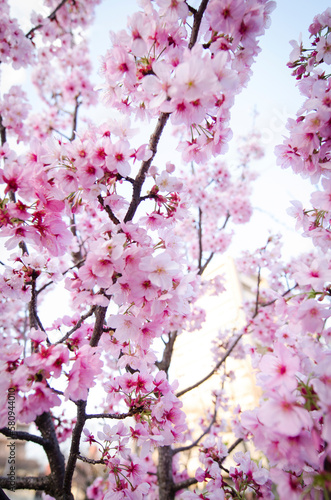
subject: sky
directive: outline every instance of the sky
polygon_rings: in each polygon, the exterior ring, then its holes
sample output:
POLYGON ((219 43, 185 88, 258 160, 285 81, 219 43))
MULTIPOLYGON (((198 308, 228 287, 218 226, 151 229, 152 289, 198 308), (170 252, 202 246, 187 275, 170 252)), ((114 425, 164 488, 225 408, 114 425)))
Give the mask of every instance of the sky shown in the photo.
MULTIPOLYGON (((273 152, 275 145, 281 143, 286 132, 286 122, 289 117, 294 117, 302 102, 302 98, 295 86, 295 81, 286 65, 291 48, 289 41, 293 39, 297 40, 301 32, 304 40, 308 40, 308 27, 315 15, 324 11, 329 6, 327 0, 320 0, 316 2, 309 0, 279 0, 271 16, 271 26, 260 40, 261 51, 253 68, 253 75, 246 89, 237 97, 232 113, 231 125, 235 136, 230 146, 230 158, 234 158, 238 137, 247 134, 254 124, 256 130, 262 134, 261 141, 266 153, 265 157, 253 166, 260 174, 256 182, 252 199, 255 210, 250 224, 239 227, 231 251, 235 256, 243 249, 253 250, 258 246, 263 246, 270 232, 281 232, 284 236, 284 253, 286 257, 295 255, 311 247, 310 239, 304 239, 294 231, 295 221, 285 213, 292 200, 300 199, 308 208, 310 193, 313 189, 308 180, 304 180, 288 170, 284 171, 277 165, 273 152)), ((126 8, 120 8, 117 0, 104 0, 96 9, 96 17, 94 25, 89 29, 91 55, 94 68, 94 82, 99 83, 103 82, 98 75, 100 58, 110 46, 109 32, 125 28, 127 17, 136 10, 137 0, 126 0, 122 3, 126 8)), ((30 29, 29 17, 31 10, 46 14, 41 0, 10 1, 13 15, 19 18, 24 29, 30 29)), ((12 83, 22 83, 27 86, 24 70, 2 76, 2 89, 3 93, 12 83)), ((160 147, 159 162, 166 151, 161 142, 160 147)), ((103 121, 99 110, 94 119, 103 121)), ((104 117, 108 117, 112 110, 104 110, 104 117)), ((197 0, 192 0, 191 4, 197 4, 197 0)))
MULTIPOLYGON (((308 41, 308 28, 316 14, 320 13, 330 6, 328 0, 320 0, 316 2, 309 0, 279 0, 271 16, 271 26, 260 40, 261 52, 252 68, 253 75, 246 89, 237 97, 232 113, 231 125, 234 133, 234 138, 230 147, 230 158, 235 154, 236 138, 251 131, 254 121, 256 130, 262 134, 261 142, 266 152, 265 158, 253 167, 260 173, 255 185, 253 196, 254 215, 249 225, 239 227, 230 252, 237 256, 243 248, 253 251, 257 247, 265 244, 269 234, 281 232, 284 236, 284 257, 290 257, 312 248, 310 240, 302 238, 294 230, 295 222, 286 212, 291 200, 301 199, 305 206, 309 206, 310 191, 315 190, 308 180, 303 180, 289 170, 283 170, 278 166, 273 152, 275 145, 281 143, 286 132, 286 122, 289 117, 295 117, 303 99, 295 85, 295 78, 291 76, 291 70, 286 66, 291 48, 289 41, 298 39, 301 32, 304 40, 308 41)), ((125 0, 125 9, 112 8, 113 0, 107 0, 97 7, 96 22, 91 30, 91 45, 92 59, 97 67, 99 58, 107 49, 108 33, 110 29, 115 31, 125 28, 127 15, 134 11, 137 1, 125 0)))

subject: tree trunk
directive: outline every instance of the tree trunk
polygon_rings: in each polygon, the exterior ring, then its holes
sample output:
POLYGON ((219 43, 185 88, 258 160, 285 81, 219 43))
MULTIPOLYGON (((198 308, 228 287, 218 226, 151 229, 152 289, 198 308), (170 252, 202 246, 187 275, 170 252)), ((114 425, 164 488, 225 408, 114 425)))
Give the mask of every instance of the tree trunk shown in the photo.
POLYGON ((158 464, 157 471, 159 490, 159 500, 174 500, 175 497, 173 476, 172 471, 172 462, 173 452, 171 446, 163 446, 158 449, 158 464))

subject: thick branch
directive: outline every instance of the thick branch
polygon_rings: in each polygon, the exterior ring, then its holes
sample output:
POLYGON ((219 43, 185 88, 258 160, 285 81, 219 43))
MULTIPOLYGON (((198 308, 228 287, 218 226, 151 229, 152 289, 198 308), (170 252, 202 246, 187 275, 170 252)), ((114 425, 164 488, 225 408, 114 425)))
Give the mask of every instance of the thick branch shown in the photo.
POLYGON ((72 482, 73 476, 75 469, 77 460, 80 455, 79 451, 81 435, 86 419, 86 413, 85 413, 87 402, 82 400, 77 402, 77 419, 72 435, 71 446, 69 456, 65 473, 63 486, 64 496, 64 500, 69 500, 73 499, 71 492, 72 482))
POLYGON ((175 342, 177 337, 177 331, 174 331, 169 333, 169 340, 166 345, 164 350, 162 359, 161 361, 157 361, 155 364, 159 370, 162 370, 168 373, 169 368, 171 361, 173 351, 175 342))
MULTIPOLYGON (((23 489, 49 491, 50 481, 50 476, 36 477, 29 476, 25 477, 15 477, 15 489, 23 489)), ((6 477, 0 477, 0 487, 6 489, 11 490, 12 485, 11 483, 11 479, 6 477)), ((0 498, 2 499, 2 495, 0 498)))
POLYGON ((36 281, 36 277, 33 272, 31 279, 31 298, 29 304, 29 314, 30 328, 40 329, 44 332, 46 331, 45 330, 38 316, 37 309, 37 302, 36 281))
POLYGON ((221 359, 216 365, 206 376, 196 383, 189 387, 183 390, 178 392, 175 396, 180 397, 191 390, 199 386, 211 377, 220 367, 231 353, 243 335, 243 333, 237 336, 237 338, 232 345, 226 352, 222 357, 221 359))
MULTIPOLYGON (((56 434, 53 420, 51 415, 49 412, 45 412, 36 418, 35 422, 45 442, 44 449, 48 458, 51 474, 49 477, 49 490, 51 495, 57 497, 61 497, 63 489, 62 490, 65 465, 64 457, 60 449, 56 434)), ((41 487, 36 489, 42 489, 41 487)))
POLYGON ((3 146, 5 144, 6 140, 6 128, 3 124, 2 117, 0 114, 0 128, 1 146, 3 146))
POLYGON ((152 156, 147 160, 143 162, 134 182, 133 187, 132 199, 129 208, 123 222, 127 222, 132 220, 134 216, 140 201, 141 190, 146 177, 148 171, 157 151, 157 146, 165 126, 169 117, 169 113, 161 113, 159 117, 154 131, 150 138, 149 144, 149 148, 152 152, 152 156))
POLYGON ((21 431, 12 431, 10 430, 6 427, 0 429, 0 433, 7 437, 9 437, 13 439, 14 440, 22 440, 36 443, 44 447, 48 445, 49 444, 43 437, 34 435, 27 432, 21 431))
POLYGON ((174 485, 172 467, 172 463, 173 451, 170 446, 163 446, 158 448, 158 457, 157 474, 159 490, 159 500, 174 500, 175 496, 174 489, 174 485))
POLYGON ((107 307, 103 306, 98 306, 96 310, 96 315, 95 313, 96 318, 94 327, 90 342, 90 346, 95 348, 98 344, 102 334, 103 334, 103 328, 106 314, 107 310, 107 307))
MULTIPOLYGON (((66 0, 62 0, 59 5, 55 8, 47 18, 51 20, 53 20, 56 18, 56 14, 59 9, 68 1, 66 0)), ((25 35, 26 37, 31 39, 34 32, 35 31, 39 29, 43 26, 42 24, 38 24, 38 25, 30 29, 30 31, 25 35)))
POLYGON ((202 18, 207 7, 209 0, 202 0, 202 1, 198 10, 199 11, 197 11, 193 13, 194 17, 194 21, 190 39, 189 48, 192 49, 195 44, 197 40, 202 18))

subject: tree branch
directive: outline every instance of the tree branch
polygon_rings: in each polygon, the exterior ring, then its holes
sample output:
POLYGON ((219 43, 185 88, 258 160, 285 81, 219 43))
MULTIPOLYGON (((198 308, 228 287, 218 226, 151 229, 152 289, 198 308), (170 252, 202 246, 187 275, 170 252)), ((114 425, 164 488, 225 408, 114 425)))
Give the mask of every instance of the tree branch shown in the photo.
POLYGON ((216 421, 217 409, 216 405, 215 404, 215 409, 213 417, 208 427, 194 442, 187 446, 180 447, 173 450, 173 455, 178 454, 176 453, 187 451, 198 445, 199 441, 206 435, 210 432, 211 428, 215 422, 216 421))
POLYGON ((82 103, 82 101, 78 101, 80 94, 79 95, 75 97, 75 108, 73 114, 73 118, 72 133, 70 138, 70 142, 72 142, 75 138, 77 128, 78 112, 79 107, 82 103))
POLYGON ((124 219, 124 223, 132 220, 134 216, 138 206, 140 202, 140 198, 142 186, 144 182, 148 171, 157 151, 157 146, 165 126, 169 117, 169 113, 162 112, 159 116, 155 129, 153 133, 150 138, 149 144, 149 148, 152 152, 152 156, 147 160, 143 162, 137 175, 134 181, 132 197, 131 202, 126 215, 124 219))
POLYGON ((49 486, 48 491, 44 488, 32 488, 35 489, 43 489, 49 492, 50 495, 61 498, 63 490, 63 482, 65 467, 64 457, 60 449, 56 434, 53 420, 50 412, 45 412, 36 418, 35 423, 41 434, 45 442, 44 447, 49 463, 51 471, 49 478, 49 486))
POLYGON ((36 443, 44 447, 48 445, 49 444, 43 437, 34 435, 27 432, 21 431, 12 431, 10 430, 6 427, 0 429, 0 433, 7 437, 9 437, 13 439, 14 440, 22 440, 36 443))
POLYGON ((107 310, 107 307, 103 306, 97 306, 95 315, 96 317, 95 323, 93 331, 90 342, 90 346, 92 347, 96 347, 103 333, 103 328, 106 314, 107 310))
MULTIPOLYGON (((202 237, 202 211, 200 207, 199 208, 199 212, 198 231, 198 235, 199 251, 199 255, 198 264, 199 274, 202 274, 202 256, 203 252, 202 237)), ((205 264, 204 269, 206 266, 205 264)))
POLYGON ((88 419, 97 418, 101 418, 120 419, 124 419, 128 417, 133 416, 135 412, 130 411, 126 413, 116 414, 107 413, 93 414, 86 414, 85 416, 86 420, 88 419))
POLYGON ((195 44, 196 43, 200 27, 203 15, 207 7, 209 0, 202 0, 202 1, 199 8, 196 12, 193 12, 194 17, 194 21, 191 34, 189 45, 189 49, 192 49, 195 44))
POLYGON ((45 330, 39 318, 37 311, 37 300, 36 285, 36 281, 37 277, 35 271, 32 272, 31 281, 31 298, 29 304, 29 314, 30 328, 40 329, 44 332, 46 331, 45 330))
MULTIPOLYGON (((48 19, 53 20, 56 18, 56 14, 59 9, 68 1, 66 0, 62 0, 59 5, 55 8, 47 18, 48 19)), ((33 32, 39 29, 43 26, 42 24, 38 24, 38 25, 30 29, 30 30, 26 35, 25 34, 26 38, 32 39, 33 32)))
POLYGON ((0 130, 1 146, 3 146, 6 142, 6 128, 3 124, 2 115, 0 115, 0 130))
POLYGON ((237 344, 244 334, 245 333, 241 333, 237 338, 232 345, 226 352, 222 357, 221 359, 215 366, 206 376, 196 383, 189 387, 181 391, 179 391, 175 396, 180 397, 191 390, 199 386, 211 377, 219 368, 224 362, 231 353, 237 344))
POLYGON ((168 373, 169 368, 171 361, 173 351, 178 332, 176 331, 172 331, 174 332, 169 332, 169 340, 166 345, 164 350, 162 359, 161 361, 157 361, 155 364, 159 370, 162 370, 168 373))
POLYGON ((77 460, 79 455, 80 455, 79 451, 81 434, 86 420, 86 415, 85 411, 87 402, 80 399, 77 403, 77 419, 72 435, 71 446, 66 469, 64 477, 63 486, 64 498, 69 499, 73 498, 71 491, 73 475, 75 470, 77 460))
MULTIPOLYGON (((35 491, 41 490, 46 492, 50 490, 50 476, 37 477, 27 476, 25 477, 15 477, 15 489, 22 489, 37 490, 35 491)), ((11 479, 6 477, 0 477, 0 487, 6 489, 11 490, 12 485, 11 483, 11 479)))
MULTIPOLYGON (((243 438, 238 438, 228 449, 228 454, 230 454, 243 440, 243 438)), ((227 457, 224 457, 221 462, 223 462, 226 458, 227 457)))
POLYGON ((253 317, 254 318, 256 317, 258 313, 259 299, 259 295, 261 279, 261 268, 259 265, 258 269, 257 284, 257 288, 255 306, 255 311, 253 317))
POLYGON ((105 464, 105 461, 102 459, 98 460, 90 459, 81 455, 78 455, 77 458, 82 461, 86 463, 93 464, 91 465, 101 464, 105 464))
MULTIPOLYGON (((214 255, 214 252, 211 252, 211 253, 206 261, 203 266, 199 265, 199 270, 198 275, 202 275, 206 268, 208 266, 214 255)), ((225 229, 226 226, 231 216, 229 212, 226 217, 222 227, 221 230, 225 229)))
POLYGON ((110 219, 113 223, 117 225, 121 223, 120 222, 119 219, 115 216, 112 210, 109 205, 105 205, 104 202, 104 200, 101 195, 98 195, 98 200, 101 205, 107 213, 110 219))
POLYGON ((55 343, 55 345, 60 344, 67 340, 77 329, 79 329, 83 322, 95 312, 96 308, 96 306, 92 306, 89 312, 84 315, 81 316, 81 317, 75 326, 64 335, 60 340, 55 343))
POLYGON ((174 484, 173 489, 174 492, 176 492, 189 487, 190 486, 198 483, 198 480, 194 478, 189 478, 185 480, 174 484))

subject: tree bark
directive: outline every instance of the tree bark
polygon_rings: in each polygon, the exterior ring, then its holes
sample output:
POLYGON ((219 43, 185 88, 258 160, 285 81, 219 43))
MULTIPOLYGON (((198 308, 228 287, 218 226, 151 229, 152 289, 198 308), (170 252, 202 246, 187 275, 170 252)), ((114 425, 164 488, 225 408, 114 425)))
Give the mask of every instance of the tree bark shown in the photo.
POLYGON ((171 446, 163 446, 158 449, 158 462, 157 473, 159 489, 159 500, 174 500, 175 498, 174 483, 172 471, 172 464, 173 452, 171 446))

